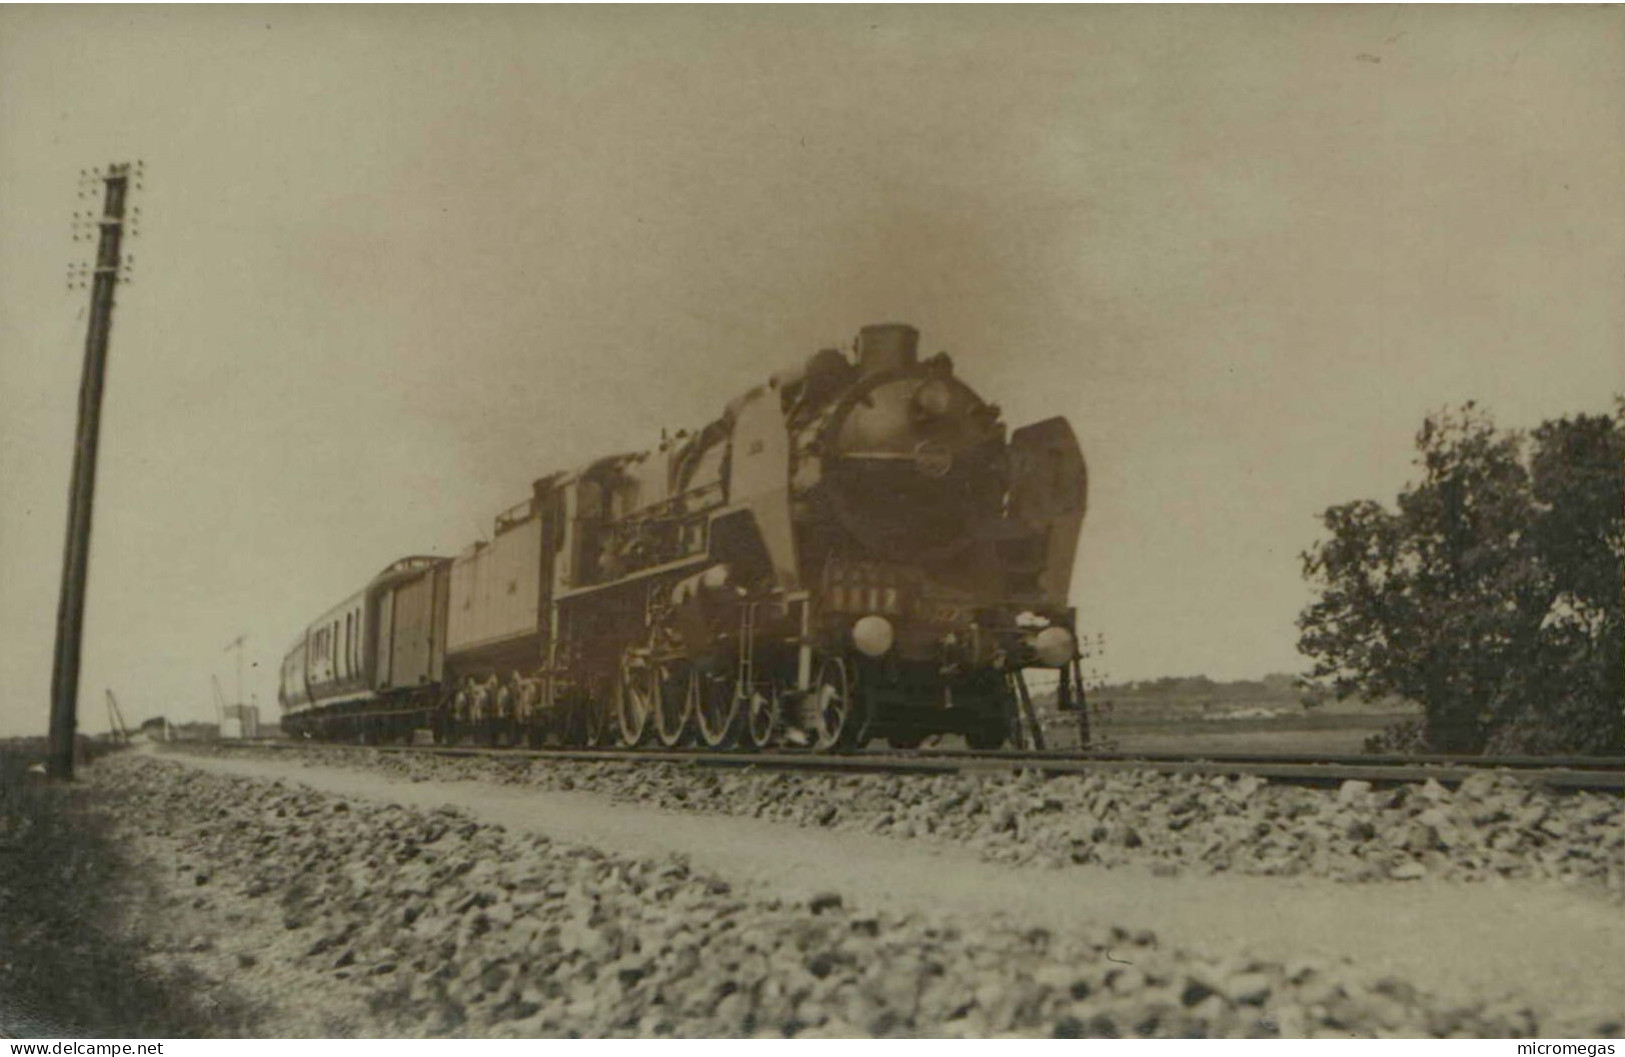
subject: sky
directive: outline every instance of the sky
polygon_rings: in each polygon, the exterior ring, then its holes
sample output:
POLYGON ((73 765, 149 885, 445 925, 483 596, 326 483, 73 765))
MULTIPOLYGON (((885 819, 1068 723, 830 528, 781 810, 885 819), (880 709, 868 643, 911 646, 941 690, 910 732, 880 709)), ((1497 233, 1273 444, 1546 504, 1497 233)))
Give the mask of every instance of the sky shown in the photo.
POLYGON ((1390 500, 1412 475, 1412 438, 1426 413, 1474 398, 1510 428, 1609 405, 1625 376, 1625 13, 1605 7, 114 8, 0 7, 0 736, 44 731, 87 296, 62 281, 87 244, 70 240, 80 168, 141 158, 146 172, 132 282, 118 292, 103 420, 81 690, 81 730, 103 730, 103 688, 114 689, 128 718, 213 719, 211 675, 236 697, 235 636, 244 635, 245 693, 274 713, 277 661, 300 628, 400 555, 461 551, 541 475, 711 421, 735 395, 870 322, 909 321, 1015 426, 1060 413, 1070 418, 1090 461, 1091 495, 1072 592, 1083 630, 1106 637, 1097 668, 1114 681, 1202 673, 1225 680, 1303 669, 1293 619, 1310 599, 1297 556, 1319 537, 1319 511, 1354 498, 1390 500))

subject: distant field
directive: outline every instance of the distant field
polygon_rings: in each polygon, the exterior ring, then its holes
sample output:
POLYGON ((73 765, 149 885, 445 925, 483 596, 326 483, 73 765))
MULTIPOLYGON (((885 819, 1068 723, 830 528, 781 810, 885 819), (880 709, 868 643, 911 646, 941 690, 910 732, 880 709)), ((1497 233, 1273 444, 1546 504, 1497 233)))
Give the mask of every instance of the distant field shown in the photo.
MULTIPOLYGON (((1260 681, 1218 683, 1199 677, 1166 679, 1097 688, 1090 693, 1091 739, 1097 748, 1129 752, 1166 753, 1304 753, 1355 754, 1363 752, 1366 740, 1393 725, 1421 717, 1421 709, 1400 699, 1327 701, 1310 708, 1303 704, 1304 692, 1291 675, 1271 675, 1260 681)), ((1070 720, 1061 719, 1051 742, 1062 748, 1074 743, 1070 720)), ((1034 694, 1049 727, 1053 720, 1047 706, 1053 698, 1046 688, 1034 694)))
POLYGON ((1097 744, 1106 743, 1120 751, 1237 753, 1241 752, 1318 753, 1353 754, 1363 751, 1365 739, 1394 724, 1413 717, 1414 713, 1311 713, 1270 717, 1223 719, 1161 715, 1138 716, 1121 709, 1094 718, 1091 732, 1097 744))

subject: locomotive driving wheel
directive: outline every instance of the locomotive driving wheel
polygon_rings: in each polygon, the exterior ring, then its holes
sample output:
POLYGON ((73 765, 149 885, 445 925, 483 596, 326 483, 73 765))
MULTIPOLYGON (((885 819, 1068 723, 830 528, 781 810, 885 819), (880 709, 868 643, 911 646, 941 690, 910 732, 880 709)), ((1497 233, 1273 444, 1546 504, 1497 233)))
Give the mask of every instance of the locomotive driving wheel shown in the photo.
POLYGON ((622 743, 629 748, 636 748, 642 741, 648 729, 650 716, 659 710, 660 680, 657 666, 651 664, 646 656, 629 649, 622 657, 615 697, 615 713, 622 743))
POLYGON ((718 749, 731 748, 737 743, 742 709, 745 701, 732 678, 702 673, 695 669, 690 676, 688 694, 703 743, 709 748, 718 749))
POLYGON ((861 721, 848 667, 840 657, 828 657, 821 663, 816 677, 808 692, 805 714, 813 737, 813 748, 819 752, 853 745, 861 721))
POLYGON ((694 711, 694 704, 688 685, 689 681, 676 672, 671 664, 651 664, 650 682, 655 691, 652 706, 656 734, 662 746, 670 748, 679 746, 689 734, 694 711))

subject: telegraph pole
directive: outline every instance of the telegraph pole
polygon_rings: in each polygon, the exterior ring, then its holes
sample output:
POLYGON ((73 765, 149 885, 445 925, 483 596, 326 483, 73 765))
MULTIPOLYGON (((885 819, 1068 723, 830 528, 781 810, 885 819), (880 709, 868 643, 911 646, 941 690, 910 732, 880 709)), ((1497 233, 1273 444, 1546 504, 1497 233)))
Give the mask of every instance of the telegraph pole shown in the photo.
POLYGON ((134 168, 127 164, 109 165, 105 171, 80 174, 103 184, 101 215, 86 221, 100 229, 94 267, 69 267, 68 288, 90 286, 90 309, 78 409, 78 419, 56 633, 49 735, 48 774, 64 781, 73 776, 81 645, 101 407, 115 289, 125 262, 122 253, 127 199, 132 186, 139 188, 143 170, 139 161, 134 168))

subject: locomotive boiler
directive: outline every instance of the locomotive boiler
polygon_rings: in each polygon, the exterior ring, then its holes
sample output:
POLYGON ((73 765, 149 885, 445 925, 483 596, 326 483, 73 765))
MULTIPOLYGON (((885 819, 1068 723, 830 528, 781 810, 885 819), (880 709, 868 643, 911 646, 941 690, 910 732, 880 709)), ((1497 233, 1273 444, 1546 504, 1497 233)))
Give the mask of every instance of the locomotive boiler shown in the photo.
POLYGON ((534 481, 529 497, 496 517, 492 537, 451 558, 408 558, 396 563, 301 634, 282 665, 284 727, 311 736, 371 739, 404 736, 425 726, 446 742, 466 737, 527 743, 847 748, 882 738, 906 747, 934 734, 959 733, 974 747, 998 747, 1017 731, 1033 670, 1052 671, 1060 710, 1082 709, 1075 617, 1066 597, 1087 497, 1084 458, 1066 420, 1054 418, 1008 432, 999 411, 958 378, 946 353, 921 359, 914 327, 886 323, 862 329, 850 353, 828 348, 740 396, 704 428, 667 438, 655 450, 615 455, 534 481))

